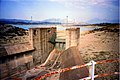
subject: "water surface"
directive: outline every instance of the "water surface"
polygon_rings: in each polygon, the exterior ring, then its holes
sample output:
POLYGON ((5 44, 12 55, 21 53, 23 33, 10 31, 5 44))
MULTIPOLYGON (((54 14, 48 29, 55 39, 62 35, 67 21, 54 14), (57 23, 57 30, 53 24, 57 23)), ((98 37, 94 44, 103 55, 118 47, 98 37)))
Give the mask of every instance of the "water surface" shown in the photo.
MULTIPOLYGON (((65 30, 66 28, 61 25, 16 25, 12 24, 12 25, 20 28, 27 29, 35 27, 57 27, 57 30, 65 30)), ((82 26, 77 26, 80 27, 80 31, 92 30, 99 27, 95 26, 97 27, 88 27, 84 26, 86 27, 82 26)))

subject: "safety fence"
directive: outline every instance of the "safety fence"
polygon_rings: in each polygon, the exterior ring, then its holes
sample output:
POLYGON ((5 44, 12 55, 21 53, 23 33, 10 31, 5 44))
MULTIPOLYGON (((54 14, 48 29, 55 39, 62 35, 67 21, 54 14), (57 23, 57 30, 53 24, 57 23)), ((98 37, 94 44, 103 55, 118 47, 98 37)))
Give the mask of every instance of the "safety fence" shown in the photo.
POLYGON ((82 68, 88 66, 89 66, 89 77, 87 77, 79 80, 88 80, 89 79, 94 80, 94 78, 96 78, 110 75, 116 74, 120 74, 120 72, 106 73, 102 74, 94 75, 95 69, 95 65, 98 64, 102 64, 107 63, 120 61, 120 59, 115 59, 113 60, 106 60, 100 61, 94 62, 96 61, 90 61, 89 63, 81 65, 74 66, 70 68, 65 68, 54 71, 46 74, 42 76, 40 76, 34 79, 35 80, 41 80, 45 78, 49 77, 55 74, 61 73, 72 70, 82 68))
POLYGON ((0 79, 1 80, 22 80, 22 78, 19 78, 16 76, 24 73, 28 70, 21 70, 23 71, 18 71, 18 72, 14 74, 9 76, 2 79, 0 79))

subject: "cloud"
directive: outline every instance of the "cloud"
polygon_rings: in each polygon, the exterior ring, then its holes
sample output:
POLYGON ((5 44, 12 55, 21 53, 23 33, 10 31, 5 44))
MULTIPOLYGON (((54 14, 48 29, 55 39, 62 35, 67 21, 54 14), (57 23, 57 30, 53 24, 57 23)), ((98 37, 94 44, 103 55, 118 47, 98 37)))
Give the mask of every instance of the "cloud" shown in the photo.
POLYGON ((50 0, 48 1, 60 3, 68 7, 72 7, 81 8, 94 7, 109 7, 113 6, 113 2, 112 4, 113 1, 115 2, 116 1, 117 3, 118 0, 50 0))

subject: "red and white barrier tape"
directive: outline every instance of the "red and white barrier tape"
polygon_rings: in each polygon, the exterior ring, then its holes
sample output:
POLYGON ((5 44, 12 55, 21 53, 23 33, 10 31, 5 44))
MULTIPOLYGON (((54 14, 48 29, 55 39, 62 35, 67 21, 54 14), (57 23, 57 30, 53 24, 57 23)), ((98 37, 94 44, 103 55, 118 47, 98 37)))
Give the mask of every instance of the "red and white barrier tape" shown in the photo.
MULTIPOLYGON (((94 75, 94 78, 105 77, 105 76, 114 75, 120 74, 120 72, 115 72, 111 73, 106 73, 102 74, 94 75)), ((88 80, 92 78, 90 77, 85 77, 87 78, 78 79, 81 80, 88 80)))
MULTIPOLYGON (((66 68, 55 71, 51 72, 39 77, 38 77, 33 80, 40 80, 50 76, 54 74, 56 74, 64 72, 75 69, 83 68, 84 67, 89 66, 93 63, 88 63, 86 64, 74 66, 70 68, 66 68)), ((120 59, 116 59, 112 60, 108 60, 98 61, 94 63, 96 64, 101 64, 109 62, 115 62, 120 61, 120 59)), ((102 74, 101 73, 101 75, 102 75, 102 74)))

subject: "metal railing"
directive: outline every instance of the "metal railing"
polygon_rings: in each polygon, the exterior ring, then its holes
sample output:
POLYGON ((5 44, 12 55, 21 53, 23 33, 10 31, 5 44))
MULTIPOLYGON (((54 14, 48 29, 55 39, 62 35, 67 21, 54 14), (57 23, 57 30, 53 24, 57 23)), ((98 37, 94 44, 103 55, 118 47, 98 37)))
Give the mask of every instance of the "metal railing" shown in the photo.
POLYGON ((42 76, 40 76, 34 79, 35 80, 41 80, 45 78, 49 77, 55 74, 61 73, 72 70, 82 68, 88 66, 89 66, 89 75, 90 73, 89 77, 83 78, 78 80, 88 80, 89 79, 94 80, 94 78, 106 76, 116 74, 120 74, 120 72, 106 73, 102 74, 94 75, 95 71, 95 65, 98 64, 102 64, 107 63, 120 61, 120 59, 115 59, 113 60, 106 60, 100 61, 94 62, 96 61, 90 61, 89 63, 81 65, 74 66, 70 68, 66 68, 57 70, 46 74, 42 76))

